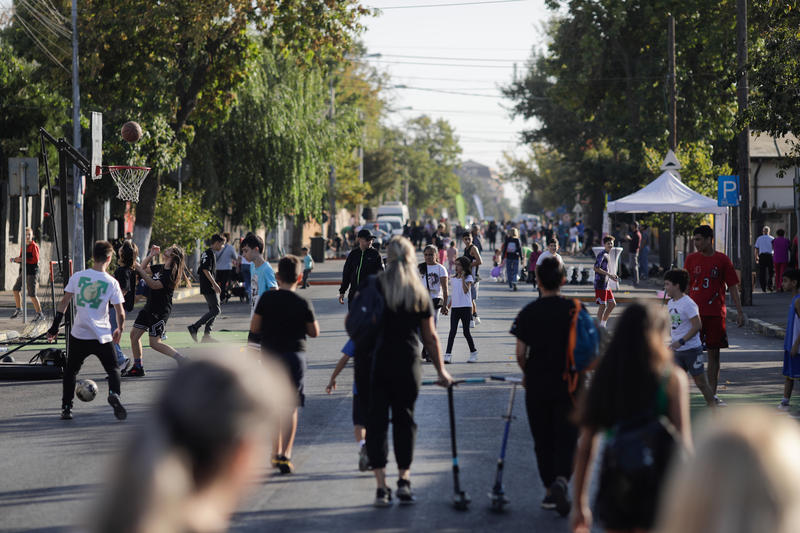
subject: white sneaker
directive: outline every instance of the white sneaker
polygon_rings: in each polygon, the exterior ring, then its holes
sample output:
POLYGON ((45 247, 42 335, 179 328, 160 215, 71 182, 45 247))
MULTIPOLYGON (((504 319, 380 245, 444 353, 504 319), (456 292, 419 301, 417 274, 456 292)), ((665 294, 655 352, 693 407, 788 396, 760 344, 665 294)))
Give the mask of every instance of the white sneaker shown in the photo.
POLYGON ((727 407, 727 403, 723 400, 719 398, 719 397, 715 395, 714 398, 714 400, 716 407, 727 407))
POLYGON ((474 363, 478 362, 478 352, 477 350, 475 351, 470 353, 470 354, 469 358, 467 362, 470 363, 474 363))
POLYGON ((478 315, 474 315, 473 318, 474 325, 480 325, 481 321, 480 317, 478 315))
POLYGON ((788 411, 790 408, 789 402, 784 400, 781 400, 780 405, 779 403, 778 409, 782 411, 788 411))
POLYGON ((444 363, 449 364, 452 362, 452 355, 448 353, 447 352, 444 356, 444 363))
POLYGON ((472 319, 470 321, 470 328, 475 328, 475 321, 476 320, 472 319))

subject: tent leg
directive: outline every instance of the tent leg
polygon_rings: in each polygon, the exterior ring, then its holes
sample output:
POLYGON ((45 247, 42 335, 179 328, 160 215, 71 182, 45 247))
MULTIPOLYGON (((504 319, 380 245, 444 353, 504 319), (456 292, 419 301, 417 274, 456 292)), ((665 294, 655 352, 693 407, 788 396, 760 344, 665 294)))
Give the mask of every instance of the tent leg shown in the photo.
POLYGON ((670 213, 670 239, 669 262, 669 269, 673 268, 675 264, 674 258, 675 246, 674 217, 675 217, 674 213, 670 213))

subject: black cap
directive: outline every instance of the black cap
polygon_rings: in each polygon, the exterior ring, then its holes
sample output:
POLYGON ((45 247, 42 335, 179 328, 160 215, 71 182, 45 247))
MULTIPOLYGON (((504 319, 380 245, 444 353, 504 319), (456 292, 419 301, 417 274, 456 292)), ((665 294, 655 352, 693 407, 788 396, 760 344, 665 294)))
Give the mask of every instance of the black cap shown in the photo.
POLYGON ((357 237, 359 238, 363 238, 368 240, 372 240, 376 237, 367 229, 363 229, 358 232, 357 237))

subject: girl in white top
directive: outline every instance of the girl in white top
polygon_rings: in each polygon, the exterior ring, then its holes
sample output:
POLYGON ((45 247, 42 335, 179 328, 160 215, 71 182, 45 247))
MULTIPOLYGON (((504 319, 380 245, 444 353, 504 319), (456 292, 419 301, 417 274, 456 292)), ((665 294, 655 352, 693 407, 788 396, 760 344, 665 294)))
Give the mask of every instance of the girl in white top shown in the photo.
POLYGON ((452 284, 451 299, 447 307, 450 311, 450 328, 444 362, 452 363, 452 349, 458 327, 459 320, 461 322, 464 336, 467 341, 470 351, 469 363, 477 362, 478 353, 470 332, 470 323, 472 308, 471 286, 474 282, 474 277, 470 274, 471 264, 469 259, 463 256, 456 259, 456 272, 452 284))

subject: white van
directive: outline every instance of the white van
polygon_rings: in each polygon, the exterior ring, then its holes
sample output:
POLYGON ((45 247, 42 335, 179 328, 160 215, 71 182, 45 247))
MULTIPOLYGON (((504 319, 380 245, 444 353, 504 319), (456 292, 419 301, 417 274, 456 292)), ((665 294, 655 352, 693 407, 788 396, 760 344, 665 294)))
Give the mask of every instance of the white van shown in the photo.
POLYGON ((409 211, 406 205, 399 201, 389 201, 378 207, 377 214, 378 219, 385 216, 399 217, 405 224, 409 219, 409 211))

